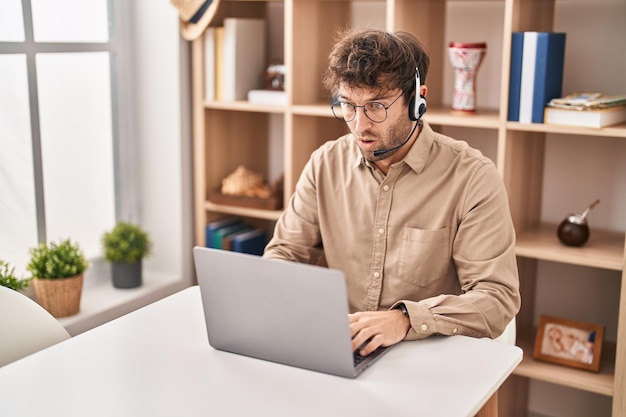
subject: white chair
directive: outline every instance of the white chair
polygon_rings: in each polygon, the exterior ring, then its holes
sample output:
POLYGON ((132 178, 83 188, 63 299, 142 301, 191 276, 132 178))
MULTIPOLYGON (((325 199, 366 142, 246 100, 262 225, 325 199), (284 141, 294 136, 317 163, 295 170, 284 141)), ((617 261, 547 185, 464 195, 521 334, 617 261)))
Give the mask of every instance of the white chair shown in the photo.
POLYGON ((516 318, 514 317, 509 323, 506 327, 502 334, 498 337, 493 340, 506 344, 515 345, 516 341, 516 318))
POLYGON ((71 337, 61 324, 46 310, 28 296, 0 285, 0 367, 71 337))

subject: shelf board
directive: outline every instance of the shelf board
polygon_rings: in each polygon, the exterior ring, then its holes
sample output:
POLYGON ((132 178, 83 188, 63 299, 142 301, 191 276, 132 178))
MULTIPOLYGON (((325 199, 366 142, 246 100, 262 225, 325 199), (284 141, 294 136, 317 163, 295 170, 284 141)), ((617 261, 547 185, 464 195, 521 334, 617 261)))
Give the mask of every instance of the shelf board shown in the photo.
POLYGON ((329 104, 313 104, 309 105, 294 105, 292 108, 293 114, 311 116, 316 116, 334 118, 334 116, 332 112, 329 104))
POLYGON ((523 349, 524 353, 523 360, 512 373, 515 375, 530 378, 611 397, 614 395, 615 351, 615 347, 614 343, 606 343, 602 353, 600 371, 596 373, 589 371, 572 368, 562 365, 554 364, 533 359, 534 335, 518 335, 517 345, 523 349))
MULTIPOLYGON (((465 115, 453 114, 449 108, 428 108, 424 117, 430 124, 435 125, 453 126, 494 129, 498 129, 500 125, 498 112, 495 110, 483 110, 479 109, 475 114, 465 115)), ((313 116, 330 117, 334 117, 328 104, 313 104, 311 105, 294 105, 292 108, 293 114, 313 116)))
POLYGON ((591 230, 590 239, 583 247, 569 247, 560 243, 556 234, 557 224, 543 224, 536 228, 518 232, 516 248, 516 255, 524 257, 605 269, 622 271, 624 260, 624 243, 625 237, 624 233, 604 230, 591 230))
POLYGON ((499 115, 496 110, 484 109, 478 109, 475 114, 469 114, 465 115, 461 114, 453 114, 450 108, 429 108, 423 118, 433 125, 454 126, 475 128, 498 129, 500 126, 499 115))
MULTIPOLYGON (((483 110, 479 109, 476 114, 464 115, 453 114, 449 108, 429 108, 424 118, 431 124, 436 125, 466 127, 475 128, 498 129, 500 125, 499 116, 497 110, 483 110)), ((234 101, 230 102, 218 101, 208 101, 204 103, 204 108, 211 109, 256 112, 279 113, 284 113, 288 110, 286 106, 266 105, 244 101, 234 101)), ((298 115, 333 118, 334 117, 328 104, 311 104, 309 105, 294 105, 290 107, 291 111, 294 115, 298 115)))
POLYGON ((507 122, 505 127, 509 130, 533 132, 537 132, 561 134, 568 134, 590 136, 626 138, 626 124, 623 124, 601 128, 594 128, 571 126, 554 125, 539 123, 529 123, 507 122))
POLYGON ((233 215, 276 221, 282 213, 282 210, 267 210, 234 206, 216 204, 206 200, 205 205, 205 209, 208 211, 233 215))
POLYGON ((285 113, 287 108, 286 106, 266 104, 252 103, 248 101, 204 101, 204 108, 207 109, 227 110, 234 111, 255 112, 268 113, 285 113))

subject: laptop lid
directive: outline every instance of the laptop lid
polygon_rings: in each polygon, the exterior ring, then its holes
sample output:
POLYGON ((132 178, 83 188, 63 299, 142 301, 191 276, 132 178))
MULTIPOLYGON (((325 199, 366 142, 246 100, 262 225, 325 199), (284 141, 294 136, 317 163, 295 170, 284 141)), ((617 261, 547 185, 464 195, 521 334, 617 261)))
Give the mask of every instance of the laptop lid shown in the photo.
POLYGON ((379 355, 371 355, 355 369, 349 327, 347 293, 344 274, 340 271, 322 267, 276 260, 268 260, 259 256, 195 246, 193 252, 197 275, 201 293, 209 344, 216 349, 231 352, 270 361, 345 377, 355 377, 372 363, 379 355))

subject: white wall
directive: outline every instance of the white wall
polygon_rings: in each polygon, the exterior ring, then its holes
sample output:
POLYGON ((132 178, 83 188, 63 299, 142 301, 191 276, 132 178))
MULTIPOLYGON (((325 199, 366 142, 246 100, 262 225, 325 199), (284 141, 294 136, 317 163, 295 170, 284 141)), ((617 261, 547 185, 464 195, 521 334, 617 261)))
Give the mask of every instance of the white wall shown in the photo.
POLYGON ((132 86, 136 112, 134 121, 140 163, 140 196, 141 222, 150 233, 155 243, 152 255, 145 260, 145 269, 181 275, 191 283, 192 278, 191 251, 192 197, 190 119, 188 61, 188 43, 181 41, 178 34, 178 19, 176 9, 168 2, 156 2, 148 0, 136 0, 132 2, 133 29, 134 33, 133 58, 135 71, 132 86))

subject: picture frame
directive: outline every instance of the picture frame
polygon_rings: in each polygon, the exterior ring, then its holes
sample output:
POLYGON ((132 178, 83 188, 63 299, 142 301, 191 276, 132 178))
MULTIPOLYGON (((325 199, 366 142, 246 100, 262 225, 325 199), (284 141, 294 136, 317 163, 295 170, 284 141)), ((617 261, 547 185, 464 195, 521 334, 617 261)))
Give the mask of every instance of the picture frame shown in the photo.
POLYGON ((604 334, 604 326, 602 325, 550 316, 541 315, 539 321, 533 354, 535 359, 595 372, 599 371, 604 334))

